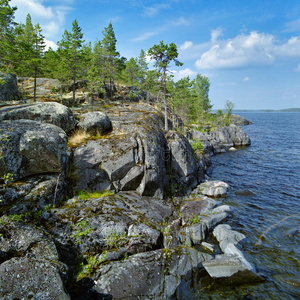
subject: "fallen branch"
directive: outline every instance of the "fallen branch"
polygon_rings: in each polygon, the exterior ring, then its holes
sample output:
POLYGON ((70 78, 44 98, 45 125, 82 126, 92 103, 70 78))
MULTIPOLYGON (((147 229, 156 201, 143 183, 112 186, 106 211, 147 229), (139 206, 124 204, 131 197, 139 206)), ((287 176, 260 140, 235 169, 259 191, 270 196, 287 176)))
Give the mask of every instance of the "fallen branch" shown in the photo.
POLYGON ((277 226, 282 222, 283 222, 289 218, 294 217, 300 215, 300 214, 296 214, 294 215, 288 216, 284 218, 275 224, 274 224, 271 226, 261 234, 257 242, 254 246, 259 246, 262 242, 262 240, 271 229, 277 226))

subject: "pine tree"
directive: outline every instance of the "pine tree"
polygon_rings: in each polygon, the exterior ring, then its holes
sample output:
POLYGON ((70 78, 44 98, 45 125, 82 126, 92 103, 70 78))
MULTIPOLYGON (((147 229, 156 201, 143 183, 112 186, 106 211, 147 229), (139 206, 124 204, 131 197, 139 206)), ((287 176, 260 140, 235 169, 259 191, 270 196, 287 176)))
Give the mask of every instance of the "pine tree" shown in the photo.
POLYGON ((16 24, 13 20, 14 20, 14 14, 17 8, 18 7, 11 7, 9 4, 10 0, 0 0, 0 69, 5 70, 11 68, 14 60, 13 56, 15 43, 14 36, 14 28, 16 24))
POLYGON ((108 26, 109 27, 104 28, 103 33, 102 45, 104 49, 104 55, 105 61, 104 59, 105 71, 104 84, 106 84, 105 81, 106 78, 109 78, 110 92, 110 98, 112 101, 113 93, 113 85, 114 79, 116 75, 117 67, 116 59, 120 56, 119 52, 117 52, 116 47, 116 42, 117 42, 111 21, 108 26))
POLYGON ((209 95, 210 83, 209 78, 200 74, 197 74, 194 84, 194 89, 197 96, 195 100, 195 104, 194 104, 198 119, 201 115, 204 115, 210 111, 212 107, 212 105, 210 102, 209 95))
POLYGON ((37 77, 41 71, 43 63, 42 59, 43 59, 44 52, 45 46, 44 37, 42 34, 42 30, 39 24, 36 24, 34 28, 33 41, 32 50, 33 48, 33 56, 31 60, 31 64, 33 68, 34 76, 34 103, 36 100, 36 93, 37 77))
POLYGON ((139 67, 135 58, 129 58, 131 59, 126 62, 126 67, 123 73, 124 73, 125 81, 126 83, 131 85, 132 86, 137 86, 139 83, 139 67))
POLYGON ((169 44, 164 44, 162 40, 159 45, 155 45, 147 51, 151 58, 155 60, 155 66, 159 72, 162 72, 162 78, 164 93, 165 118, 165 130, 167 133, 168 129, 168 108, 166 96, 166 81, 167 73, 169 65, 172 61, 175 62, 176 67, 177 66, 181 66, 184 64, 177 60, 178 55, 177 46, 173 43, 169 44))
POLYGON ((72 87, 73 94, 72 103, 74 106, 75 102, 76 80, 80 72, 80 67, 83 56, 82 53, 82 46, 84 41, 83 38, 83 33, 81 32, 81 28, 78 24, 77 20, 75 19, 72 24, 72 32, 65 31, 62 37, 61 41, 58 42, 59 47, 58 49, 61 60, 62 67, 63 67, 66 73, 66 76, 70 78, 73 82, 72 87))

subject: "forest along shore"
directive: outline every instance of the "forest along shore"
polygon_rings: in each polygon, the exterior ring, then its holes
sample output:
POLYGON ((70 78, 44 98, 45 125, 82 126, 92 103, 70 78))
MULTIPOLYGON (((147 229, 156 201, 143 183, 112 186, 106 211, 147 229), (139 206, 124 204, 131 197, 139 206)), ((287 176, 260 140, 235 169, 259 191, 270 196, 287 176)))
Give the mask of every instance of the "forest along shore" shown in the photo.
POLYGON ((244 235, 231 229, 229 225, 221 224, 231 214, 231 208, 221 203, 229 185, 222 182, 207 180, 211 169, 209 156, 252 143, 240 126, 232 125, 219 128, 209 134, 190 128, 186 135, 178 131, 164 132, 164 117, 161 112, 146 104, 126 103, 103 108, 95 106, 93 112, 83 105, 74 110, 55 102, 45 102, 6 106, 0 109, 0 124, 1 134, 5 135, 5 154, 0 171, 12 174, 13 183, 3 184, 0 193, 1 199, 0 242, 1 256, 0 275, 1 297, 24 297, 41 295, 53 299, 77 299, 99 295, 104 299, 130 297, 152 297, 163 299, 172 297, 182 281, 196 268, 205 268, 212 278, 227 280, 232 284, 255 282, 263 280, 240 251, 240 247, 246 240, 244 235), (208 234, 212 231, 222 252, 217 251, 217 246, 207 242, 208 234), (191 145, 202 140, 203 148, 198 152, 191 145))

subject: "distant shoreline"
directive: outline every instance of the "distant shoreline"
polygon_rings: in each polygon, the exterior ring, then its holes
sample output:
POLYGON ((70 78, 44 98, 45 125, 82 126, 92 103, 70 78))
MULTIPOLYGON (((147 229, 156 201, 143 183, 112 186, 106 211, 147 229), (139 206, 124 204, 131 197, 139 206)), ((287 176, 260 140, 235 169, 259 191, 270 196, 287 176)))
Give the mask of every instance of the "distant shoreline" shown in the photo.
POLYGON ((232 113, 234 114, 246 112, 277 112, 300 112, 300 108, 290 108, 286 109, 282 109, 278 110, 272 109, 241 109, 233 110, 232 113))

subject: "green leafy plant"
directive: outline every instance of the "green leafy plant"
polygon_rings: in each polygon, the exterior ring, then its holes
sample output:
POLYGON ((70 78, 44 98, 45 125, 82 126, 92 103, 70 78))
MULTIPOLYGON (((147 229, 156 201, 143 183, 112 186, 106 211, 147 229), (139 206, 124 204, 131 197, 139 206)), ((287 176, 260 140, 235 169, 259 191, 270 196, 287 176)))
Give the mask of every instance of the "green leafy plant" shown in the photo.
POLYGON ((192 220, 191 218, 191 223, 192 225, 196 224, 200 222, 200 215, 193 215, 192 220))
POLYGON ((201 141, 199 140, 194 140, 191 144, 192 148, 194 152, 203 153, 203 145, 201 141))
POLYGON ((106 245, 111 249, 115 248, 119 248, 128 242, 128 238, 125 231, 123 234, 120 234, 116 231, 114 231, 109 234, 106 239, 106 245))
POLYGON ((76 226, 77 228, 77 229, 74 235, 72 236, 76 239, 75 243, 79 244, 81 243, 80 238, 83 236, 88 236, 95 228, 95 227, 90 225, 88 221, 84 220, 82 220, 82 221, 72 226, 76 226))

